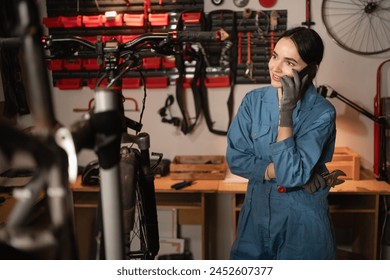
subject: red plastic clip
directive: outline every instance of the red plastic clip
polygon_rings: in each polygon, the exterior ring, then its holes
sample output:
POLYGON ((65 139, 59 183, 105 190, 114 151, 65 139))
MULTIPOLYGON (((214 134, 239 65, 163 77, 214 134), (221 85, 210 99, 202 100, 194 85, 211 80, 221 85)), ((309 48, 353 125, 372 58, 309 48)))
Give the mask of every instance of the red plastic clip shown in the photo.
POLYGON ((286 191, 286 187, 282 186, 278 186, 277 189, 278 192, 281 193, 285 193, 286 191))
POLYGON ((145 22, 144 21, 145 19, 144 14, 124 14, 123 18, 123 22, 126 26, 135 27, 143 27, 145 22))
POLYGON ((82 16, 83 25, 88 28, 91 27, 98 27, 103 26, 103 16, 101 15, 94 15, 92 16, 82 16))
MULTIPOLYGON (((190 88, 191 86, 191 84, 189 83, 191 83, 193 78, 183 78, 183 84, 182 82, 183 88, 190 88)), ((200 85, 200 81, 199 78, 196 84, 198 86, 200 85)))
MULTIPOLYGON (((93 90, 95 89, 97 79, 95 78, 90 78, 89 80, 88 78, 87 85, 88 87, 93 90)), ((108 80, 106 79, 104 79, 100 82, 99 87, 101 88, 105 87, 108 83, 108 80)))
POLYGON ((63 63, 63 67, 67 70, 71 70, 69 71, 76 70, 81 70, 82 68, 82 63, 81 59, 77 58, 78 59, 65 59, 63 63))
POLYGON ((146 88, 166 88, 168 85, 168 77, 147 77, 145 78, 146 88))
POLYGON ((163 57, 162 59, 162 63, 163 67, 167 69, 174 68, 176 67, 176 64, 175 59, 172 55, 172 57, 163 57))
POLYGON ((161 66, 161 57, 144 57, 143 60, 143 68, 146 69, 159 69, 161 66))
POLYGON ((61 59, 53 59, 48 61, 47 60, 47 65, 48 69, 52 71, 61 70, 63 69, 63 60, 61 59))
POLYGON ((48 28, 62 28, 63 26, 63 24, 60 17, 45 17, 42 19, 42 23, 48 28))
POLYGON ((91 58, 87 59, 82 59, 82 67, 87 70, 99 70, 101 66, 98 63, 96 58, 91 58))
POLYGON ((167 26, 168 24, 168 15, 167 13, 165 14, 149 14, 148 19, 152 27, 153 26, 167 26))
POLYGON ((82 87, 82 79, 80 78, 71 78, 67 79, 60 79, 56 81, 56 87, 57 87, 62 90, 68 90, 77 89, 81 89, 82 87))
POLYGON ((132 78, 127 77, 122 79, 122 88, 125 89, 136 89, 140 87, 141 83, 141 78, 136 78, 138 77, 132 78))
POLYGON ((67 17, 61 16, 59 17, 63 25, 63 27, 67 28, 82 27, 82 16, 80 15, 78 16, 71 17, 67 17))
POLYGON ((206 77, 205 82, 204 82, 206 87, 208 88, 212 88, 229 87, 230 85, 230 77, 228 76, 220 76, 218 77, 206 77))
POLYGON ((182 14, 182 19, 184 24, 200 24, 201 20, 201 12, 187 12, 182 14))

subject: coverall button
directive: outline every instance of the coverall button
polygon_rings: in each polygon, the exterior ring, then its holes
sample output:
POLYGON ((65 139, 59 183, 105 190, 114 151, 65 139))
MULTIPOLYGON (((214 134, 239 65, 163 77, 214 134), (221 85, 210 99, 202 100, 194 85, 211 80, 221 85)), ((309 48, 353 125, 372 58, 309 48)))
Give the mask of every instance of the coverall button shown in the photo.
POLYGON ((286 188, 283 186, 278 186, 277 189, 278 192, 281 193, 285 193, 286 192, 286 188))

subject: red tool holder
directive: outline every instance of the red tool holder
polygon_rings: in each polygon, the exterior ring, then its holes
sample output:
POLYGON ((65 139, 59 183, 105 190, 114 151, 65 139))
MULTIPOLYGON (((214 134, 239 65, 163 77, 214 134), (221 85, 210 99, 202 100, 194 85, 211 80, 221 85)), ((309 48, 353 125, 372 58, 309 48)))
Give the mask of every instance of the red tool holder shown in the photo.
MULTIPOLYGON (((91 78, 87 80, 87 85, 90 89, 94 90, 95 88, 97 79, 95 78, 91 78)), ((100 82, 99 87, 101 88, 106 86, 108 82, 107 79, 104 79, 100 82)))
POLYGON ((142 64, 144 69, 160 69, 162 62, 162 61, 161 57, 145 57, 144 59, 143 57, 143 62, 142 64))
POLYGON ((60 28, 64 27, 60 17, 44 17, 42 21, 43 24, 48 28, 60 28))
MULTIPOLYGON (((382 116, 381 91, 381 86, 382 70, 385 64, 389 63, 390 59, 386 60, 380 64, 377 70, 377 91, 376 95, 374 99, 374 114, 377 118, 378 117, 382 116)), ((376 123, 375 122, 374 129, 374 174, 378 176, 380 172, 379 160, 380 156, 381 132, 380 125, 376 123)), ((386 143, 381 143, 384 144, 386 143)))
POLYGON ((49 70, 54 71, 58 71, 63 69, 63 60, 61 59, 53 59, 48 61, 47 62, 47 66, 49 70))
POLYGON ((145 80, 146 85, 145 86, 150 89, 153 88, 164 88, 168 87, 169 83, 169 81, 168 77, 146 77, 145 80))
POLYGON ((57 80, 55 86, 62 90, 72 90, 81 89, 82 87, 82 79, 80 78, 65 78, 63 79, 59 79, 57 80))
POLYGON ((201 24, 201 20, 202 14, 201 12, 185 12, 187 13, 183 13, 182 16, 183 23, 187 25, 188 24, 201 24))
POLYGON ((82 17, 80 14, 79 16, 69 17, 61 16, 59 17, 61 21, 64 28, 72 28, 81 27, 83 26, 82 21, 82 17))
POLYGON ((173 57, 163 57, 162 60, 162 66, 167 69, 173 68, 177 67, 176 66, 175 58, 173 57))
POLYGON ((230 77, 228 76, 219 76, 217 77, 206 77, 205 82, 204 82, 206 87, 209 88, 214 88, 229 87, 230 85, 230 77))
POLYGON ((141 85, 141 78, 133 77, 130 78, 128 77, 122 79, 122 88, 125 89, 138 89, 141 85))
POLYGON ((95 27, 99 27, 103 26, 103 15, 99 15, 87 16, 83 15, 85 16, 82 16, 82 20, 84 27, 91 28, 95 27))
POLYGON ((148 16, 148 20, 151 26, 167 26, 169 21, 169 15, 166 13, 162 14, 149 14, 148 16))
MULTIPOLYGON (((182 84, 183 88, 191 88, 191 83, 193 78, 183 78, 182 84)), ((198 86, 200 85, 200 81, 199 78, 196 84, 198 86)), ((176 79, 176 83, 177 85, 177 81, 176 79)))
POLYGON ((97 59, 95 58, 91 58, 87 59, 82 59, 82 67, 87 70, 99 70, 101 66, 100 64, 99 66, 97 59))
POLYGON ((144 14, 129 14, 125 13, 123 17, 123 21, 124 25, 131 27, 143 27, 145 23, 145 18, 144 14))
POLYGON ((108 18, 105 16, 103 16, 102 23, 103 21, 103 26, 108 27, 121 27, 123 24, 123 14, 117 14, 114 19, 108 18))
POLYGON ((70 71, 81 70, 82 68, 82 60, 78 58, 74 59, 65 59, 63 62, 63 68, 70 71))

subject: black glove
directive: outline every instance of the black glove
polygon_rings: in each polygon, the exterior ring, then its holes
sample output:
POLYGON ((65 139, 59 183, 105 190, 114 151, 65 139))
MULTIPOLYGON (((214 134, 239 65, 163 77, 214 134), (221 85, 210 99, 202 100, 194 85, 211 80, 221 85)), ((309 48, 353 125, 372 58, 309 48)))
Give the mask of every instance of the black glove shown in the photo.
POLYGON ((297 71, 293 69, 293 78, 286 76, 280 77, 280 81, 282 85, 283 91, 282 99, 280 103, 279 114, 279 127, 292 127, 293 123, 292 122, 292 113, 298 102, 302 96, 302 89, 304 89, 309 79, 309 75, 307 73, 301 80, 297 71))
POLYGON ((323 189, 327 187, 326 182, 326 180, 319 174, 314 172, 308 182, 302 186, 307 192, 312 193, 316 192, 319 189, 323 189))

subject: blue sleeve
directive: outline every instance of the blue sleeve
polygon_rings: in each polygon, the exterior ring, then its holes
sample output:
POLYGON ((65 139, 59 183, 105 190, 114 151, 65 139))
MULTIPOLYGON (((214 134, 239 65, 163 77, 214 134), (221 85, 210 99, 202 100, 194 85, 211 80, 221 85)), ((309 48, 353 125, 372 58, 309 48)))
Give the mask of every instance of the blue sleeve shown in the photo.
POLYGON ((251 135, 252 125, 251 107, 252 102, 250 102, 250 94, 248 93, 242 101, 237 113, 230 126, 227 136, 227 145, 226 158, 231 172, 239 176, 249 179, 263 180, 265 170, 270 161, 268 160, 263 160, 255 154, 253 147, 254 143, 251 135))
POLYGON ((279 142, 275 142, 270 144, 272 160, 274 164, 277 183, 286 187, 303 185, 308 181, 312 173, 313 169, 317 166, 323 167, 326 161, 330 161, 334 150, 335 132, 335 112, 333 107, 329 107, 320 115, 313 114, 312 120, 306 121, 307 127, 302 126, 293 136, 279 142))

